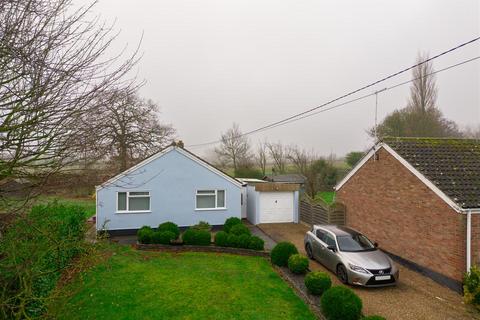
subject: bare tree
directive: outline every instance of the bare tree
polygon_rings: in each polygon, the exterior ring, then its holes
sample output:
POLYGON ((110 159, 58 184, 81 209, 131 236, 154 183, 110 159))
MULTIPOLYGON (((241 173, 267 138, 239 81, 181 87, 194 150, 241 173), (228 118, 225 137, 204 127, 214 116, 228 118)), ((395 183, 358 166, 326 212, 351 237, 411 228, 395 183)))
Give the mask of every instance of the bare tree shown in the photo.
POLYGON ((466 138, 475 139, 480 139, 480 125, 475 126, 467 126, 464 131, 464 135, 466 138))
MULTIPOLYGON (((414 80, 410 89, 410 97, 406 107, 395 111, 387 116, 378 126, 377 131, 379 137, 388 136, 432 137, 458 137, 462 135, 455 122, 446 119, 436 105, 437 91, 433 66, 431 61, 418 66, 413 69, 413 76, 414 80)), ((416 62, 421 62, 428 59, 428 55, 419 55, 416 62)), ((370 135, 374 136, 374 127, 370 131, 370 135)))
POLYGON ((305 175, 306 172, 309 164, 310 163, 312 158, 313 158, 313 154, 308 154, 305 150, 301 149, 296 146, 290 146, 288 149, 287 154, 287 158, 295 167, 297 172, 298 172, 305 175))
POLYGON ((297 172, 305 176, 306 178, 306 191, 309 196, 314 199, 318 191, 330 191, 336 182, 338 170, 329 162, 316 155, 313 151, 309 152, 296 146, 290 146, 288 149, 288 158, 294 166, 297 172))
POLYGON ((123 92, 120 90, 114 90, 104 93, 103 98, 98 100, 98 105, 95 113, 91 113, 87 118, 85 130, 89 130, 93 123, 98 129, 91 132, 84 132, 83 136, 95 135, 90 140, 97 139, 97 142, 91 141, 92 153, 96 153, 97 149, 108 150, 108 155, 118 163, 118 170, 123 171, 143 158, 157 152, 172 142, 175 135, 175 129, 170 125, 160 123, 158 116, 158 107, 153 101, 142 99, 135 93, 123 92))
POLYGON ((255 159, 257 164, 262 172, 263 176, 265 176, 268 157, 268 153, 267 144, 266 142, 260 142, 257 147, 255 159))
POLYGON ((285 173, 286 171, 287 157, 287 151, 285 147, 282 143, 278 142, 279 143, 267 143, 267 148, 269 152, 270 157, 273 159, 274 165, 274 169, 276 173, 285 173))
MULTIPOLYGON (((24 178, 41 184, 42 178, 62 168, 69 159, 71 147, 78 140, 77 127, 78 117, 92 108, 92 102, 99 93, 114 86, 129 90, 133 82, 125 78, 126 74, 136 62, 135 53, 124 60, 122 53, 113 58, 106 52, 116 37, 110 25, 99 25, 99 18, 93 19, 89 15, 92 5, 74 10, 70 0, 0 0, 0 183, 9 178, 24 178)), ((0 191, 0 200, 4 197, 0 191)))
POLYGON ((234 170, 237 170, 240 166, 244 166, 245 164, 250 162, 250 144, 248 138, 242 134, 238 124, 234 122, 233 126, 221 135, 221 143, 219 147, 214 150, 220 158, 228 164, 233 166, 234 170))

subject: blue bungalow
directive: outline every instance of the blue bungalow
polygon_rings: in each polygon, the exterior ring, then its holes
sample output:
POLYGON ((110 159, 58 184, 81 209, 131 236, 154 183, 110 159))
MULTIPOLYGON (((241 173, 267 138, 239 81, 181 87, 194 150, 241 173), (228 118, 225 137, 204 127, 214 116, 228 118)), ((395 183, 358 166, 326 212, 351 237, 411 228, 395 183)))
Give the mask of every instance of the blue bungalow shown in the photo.
POLYGON ((212 225, 222 225, 228 217, 246 217, 246 190, 243 183, 219 170, 186 149, 173 145, 148 158, 129 169, 112 178, 96 188, 96 231, 105 230, 111 233, 131 233, 145 225, 156 227, 162 222, 171 221, 182 227, 194 225, 201 221, 205 221, 212 225))

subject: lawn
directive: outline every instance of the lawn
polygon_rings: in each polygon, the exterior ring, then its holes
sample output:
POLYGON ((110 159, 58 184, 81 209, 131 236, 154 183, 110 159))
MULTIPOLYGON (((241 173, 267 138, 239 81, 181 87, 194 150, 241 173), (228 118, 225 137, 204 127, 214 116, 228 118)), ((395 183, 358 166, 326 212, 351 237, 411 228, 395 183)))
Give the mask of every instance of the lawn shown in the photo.
POLYGON ((56 319, 280 319, 316 319, 306 305, 278 275, 264 258, 239 256, 223 254, 189 252, 179 254, 137 251, 124 246, 106 260, 59 290, 66 295, 51 305, 49 314, 56 319))
POLYGON ((52 201, 56 201, 61 204, 68 205, 73 205, 82 207, 85 211, 86 216, 89 217, 94 216, 96 211, 96 204, 94 198, 69 198, 53 196, 41 196, 35 200, 39 203, 47 203, 52 201))
POLYGON ((316 198, 320 198, 321 199, 325 202, 330 205, 330 204, 334 203, 335 199, 335 192, 319 192, 316 194, 316 198))

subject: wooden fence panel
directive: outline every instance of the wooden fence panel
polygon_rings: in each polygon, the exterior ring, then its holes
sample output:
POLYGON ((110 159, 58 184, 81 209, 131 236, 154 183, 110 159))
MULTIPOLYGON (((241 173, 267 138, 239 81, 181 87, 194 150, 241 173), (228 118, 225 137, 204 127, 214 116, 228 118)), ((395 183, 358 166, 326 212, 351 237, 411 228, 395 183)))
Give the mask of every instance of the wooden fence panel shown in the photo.
POLYGON ((300 201, 300 221, 309 225, 318 224, 326 224, 345 225, 345 208, 343 204, 337 203, 330 206, 320 203, 314 203, 305 198, 300 201))

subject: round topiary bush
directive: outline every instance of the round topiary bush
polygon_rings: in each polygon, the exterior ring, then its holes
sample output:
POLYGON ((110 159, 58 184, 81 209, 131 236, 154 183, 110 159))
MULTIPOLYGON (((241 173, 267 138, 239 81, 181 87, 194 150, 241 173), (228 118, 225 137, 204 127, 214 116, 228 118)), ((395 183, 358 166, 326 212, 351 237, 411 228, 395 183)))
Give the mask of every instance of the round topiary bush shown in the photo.
POLYGON ((239 236, 232 234, 228 234, 227 239, 227 246, 229 247, 233 247, 235 248, 239 247, 239 236))
POLYGON ((367 316, 362 318, 362 320, 385 320, 387 319, 381 316, 375 315, 371 315, 373 316, 367 316))
POLYGON ((251 232, 249 228, 243 224, 239 224, 232 226, 232 228, 230 229, 230 233, 233 234, 240 236, 241 235, 245 235, 243 234, 250 236, 251 234, 251 232))
POLYGON ((294 244, 293 244, 289 242, 280 242, 272 249, 271 254, 271 260, 275 265, 282 266, 287 266, 290 256, 298 253, 298 251, 294 244))
POLYGON ((307 270, 309 265, 309 261, 308 258, 302 255, 298 254, 294 254, 289 257, 288 262, 288 267, 290 271, 296 274, 302 274, 306 273, 307 270))
POLYGON ((171 241, 176 239, 176 235, 173 232, 169 231, 157 231, 153 233, 152 238, 152 243, 157 244, 170 244, 171 241))
POLYGON ((189 245, 196 245, 207 246, 211 244, 211 236, 210 232, 203 230, 188 229, 183 233, 182 237, 184 244, 189 245))
POLYGON ((137 233, 137 237, 139 242, 143 244, 148 244, 152 243, 152 237, 154 232, 152 228, 148 226, 144 226, 138 230, 137 233))
POLYGON ((260 250, 258 251, 264 250, 264 240, 256 236, 252 236, 251 238, 250 236, 250 242, 248 248, 251 249, 256 250, 260 250))
POLYGON ((227 243, 228 238, 228 234, 227 233, 223 231, 220 231, 215 234, 215 245, 218 246, 223 247, 227 247, 228 245, 228 241, 227 243))
POLYGON ((332 283, 331 279, 328 274, 324 273, 326 272, 314 271, 316 272, 311 272, 307 274, 304 280, 305 285, 310 293, 314 295, 321 295, 327 290, 331 287, 332 283))
POLYGON ((235 225, 242 224, 241 219, 240 219, 236 217, 229 217, 225 222, 223 227, 223 231, 229 233, 231 228, 235 225))
POLYGON ((248 249, 250 242, 250 240, 251 236, 247 234, 242 234, 238 236, 238 246, 239 248, 243 248, 248 249))
POLYGON ((361 318, 362 302, 360 298, 349 288, 342 286, 335 286, 325 291, 320 300, 322 312, 328 320, 357 320, 361 318))
POLYGON ((159 233, 160 232, 169 231, 174 233, 175 237, 173 240, 177 239, 178 238, 180 234, 180 230, 178 226, 175 223, 171 222, 165 222, 161 224, 160 224, 158 228, 159 233))

